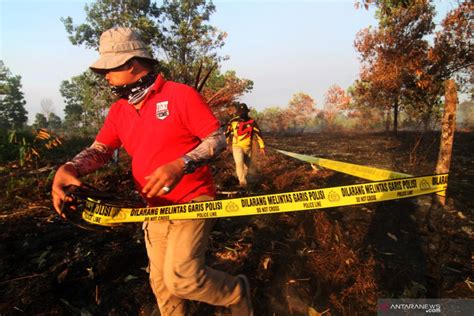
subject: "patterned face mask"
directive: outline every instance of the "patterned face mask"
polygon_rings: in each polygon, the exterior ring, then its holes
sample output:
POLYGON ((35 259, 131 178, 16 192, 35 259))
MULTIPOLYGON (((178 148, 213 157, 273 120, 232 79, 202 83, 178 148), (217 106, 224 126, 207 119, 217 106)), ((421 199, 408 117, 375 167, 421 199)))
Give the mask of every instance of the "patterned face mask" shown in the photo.
POLYGON ((121 98, 127 99, 130 104, 136 104, 143 100, 148 91, 149 91, 154 84, 157 74, 152 72, 142 77, 137 81, 131 84, 118 86, 112 86, 110 87, 113 94, 121 98))

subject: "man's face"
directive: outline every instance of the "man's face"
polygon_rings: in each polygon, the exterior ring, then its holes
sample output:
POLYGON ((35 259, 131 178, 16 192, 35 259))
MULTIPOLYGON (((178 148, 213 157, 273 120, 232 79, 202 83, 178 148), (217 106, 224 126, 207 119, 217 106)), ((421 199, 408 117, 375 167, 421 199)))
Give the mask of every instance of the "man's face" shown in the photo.
POLYGON ((115 86, 119 86, 131 84, 135 82, 137 80, 135 75, 134 75, 132 71, 132 67, 133 66, 128 63, 113 69, 109 70, 105 73, 105 79, 108 81, 109 85, 115 86))

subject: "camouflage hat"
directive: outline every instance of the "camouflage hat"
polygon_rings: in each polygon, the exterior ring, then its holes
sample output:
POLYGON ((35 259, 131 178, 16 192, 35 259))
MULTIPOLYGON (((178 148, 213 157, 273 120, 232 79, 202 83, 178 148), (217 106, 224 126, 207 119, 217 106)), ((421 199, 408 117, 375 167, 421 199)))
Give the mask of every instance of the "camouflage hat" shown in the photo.
POLYGON ((157 63, 157 61, 151 56, 147 50, 147 47, 138 34, 130 28, 116 27, 103 32, 100 38, 99 47, 100 58, 95 63, 90 66, 91 70, 100 73, 123 65, 132 58, 137 57, 147 59, 157 63))

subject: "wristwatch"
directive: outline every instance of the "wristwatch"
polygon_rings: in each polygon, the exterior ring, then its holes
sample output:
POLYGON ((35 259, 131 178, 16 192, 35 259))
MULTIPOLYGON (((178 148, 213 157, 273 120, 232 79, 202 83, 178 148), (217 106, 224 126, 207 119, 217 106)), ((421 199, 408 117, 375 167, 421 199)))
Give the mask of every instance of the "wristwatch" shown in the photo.
POLYGON ((194 172, 196 168, 196 164, 194 160, 193 160, 189 157, 185 155, 182 158, 184 162, 184 174, 190 174, 194 172))

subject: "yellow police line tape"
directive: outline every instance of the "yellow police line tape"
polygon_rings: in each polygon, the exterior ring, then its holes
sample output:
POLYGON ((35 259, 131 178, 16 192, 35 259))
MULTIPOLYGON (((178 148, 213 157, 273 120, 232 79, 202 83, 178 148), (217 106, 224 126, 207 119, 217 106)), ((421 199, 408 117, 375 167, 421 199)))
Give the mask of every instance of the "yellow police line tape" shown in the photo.
POLYGON ((447 186, 448 174, 433 175, 380 181, 366 183, 301 191, 238 198, 181 204, 168 206, 139 208, 125 208, 96 201, 89 198, 85 200, 84 209, 82 215, 83 219, 91 223, 101 225, 112 225, 120 223, 166 220, 198 219, 228 217, 310 210, 378 202, 434 193, 445 190, 447 186))
POLYGON ((276 151, 283 154, 297 159, 303 161, 336 171, 344 173, 368 180, 376 181, 401 178, 412 177, 412 175, 403 173, 396 172, 388 170, 371 167, 348 163, 305 155, 282 150, 274 148, 271 148, 276 151))
MULTIPOLYGON (((413 177, 413 175, 393 171, 389 170, 343 162, 332 160, 286 151, 271 147, 274 150, 280 153, 311 164, 315 164, 322 167, 368 180, 375 181, 413 177)), ((437 193, 438 195, 445 196, 445 190, 437 193)))

